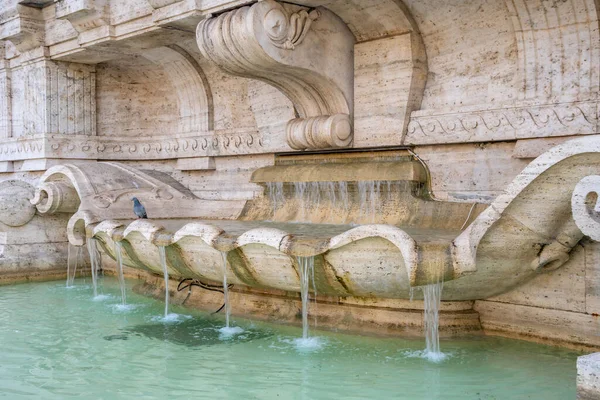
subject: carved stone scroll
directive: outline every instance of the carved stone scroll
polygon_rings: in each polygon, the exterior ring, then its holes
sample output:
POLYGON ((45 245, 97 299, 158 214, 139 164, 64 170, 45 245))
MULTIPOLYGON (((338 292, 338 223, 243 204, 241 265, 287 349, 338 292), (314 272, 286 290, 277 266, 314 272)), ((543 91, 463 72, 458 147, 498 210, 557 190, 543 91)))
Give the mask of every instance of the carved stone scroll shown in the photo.
POLYGON ((590 175, 580 180, 573 192, 571 205, 572 209, 573 219, 582 233, 588 236, 593 240, 600 241, 600 175, 590 175))
POLYGON ((253 5, 240 8, 203 21, 197 27, 197 41, 202 54, 230 74, 262 80, 281 90, 294 104, 299 117, 288 122, 287 131, 288 144, 295 149, 317 149, 347 147, 352 142, 353 80, 354 71, 353 60, 354 37, 346 25, 335 14, 324 8, 309 9, 288 4, 281 4, 271 0, 264 0, 253 5))

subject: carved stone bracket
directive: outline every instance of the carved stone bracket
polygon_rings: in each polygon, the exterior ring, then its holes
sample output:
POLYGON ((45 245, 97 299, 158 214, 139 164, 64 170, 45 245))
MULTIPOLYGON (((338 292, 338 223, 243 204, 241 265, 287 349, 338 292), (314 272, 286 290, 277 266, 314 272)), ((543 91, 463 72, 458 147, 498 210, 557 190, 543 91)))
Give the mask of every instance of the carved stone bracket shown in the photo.
POLYGON ((107 5, 107 0, 63 0, 56 3, 56 18, 70 21, 74 28, 80 33, 88 30, 109 24, 109 16, 106 9, 107 5))
POLYGON ((334 14, 328 10, 320 7, 312 10, 288 4, 281 4, 271 0, 264 0, 253 5, 240 8, 200 22, 196 31, 198 45, 203 55, 231 74, 262 80, 281 90, 294 104, 299 117, 288 122, 287 131, 288 144, 295 149, 318 149, 348 146, 352 140, 351 118, 353 111, 353 55, 354 37, 346 25, 334 14))
POLYGON ((44 29, 44 22, 41 9, 18 4, 16 4, 12 7, 8 7, 0 21, 0 40, 10 40, 19 52, 25 52, 40 46, 43 46, 45 34, 44 29))

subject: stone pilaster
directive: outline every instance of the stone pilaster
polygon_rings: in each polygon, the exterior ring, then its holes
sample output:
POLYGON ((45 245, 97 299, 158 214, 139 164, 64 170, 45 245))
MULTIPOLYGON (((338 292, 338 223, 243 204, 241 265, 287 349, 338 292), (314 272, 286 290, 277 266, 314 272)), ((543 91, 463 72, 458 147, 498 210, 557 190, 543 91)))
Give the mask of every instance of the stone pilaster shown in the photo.
POLYGON ((11 117, 12 113, 11 94, 11 75, 10 70, 4 58, 4 43, 0 41, 0 140, 12 137, 12 126, 11 117))

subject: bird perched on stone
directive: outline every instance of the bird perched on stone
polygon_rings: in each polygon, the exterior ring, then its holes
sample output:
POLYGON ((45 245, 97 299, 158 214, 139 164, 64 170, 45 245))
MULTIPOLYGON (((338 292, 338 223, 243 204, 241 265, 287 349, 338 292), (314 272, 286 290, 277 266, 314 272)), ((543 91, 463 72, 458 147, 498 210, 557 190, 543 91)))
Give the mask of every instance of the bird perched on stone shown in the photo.
POLYGON ((135 196, 131 199, 134 203, 133 210, 138 219, 148 219, 147 214, 145 208, 141 203, 135 196))

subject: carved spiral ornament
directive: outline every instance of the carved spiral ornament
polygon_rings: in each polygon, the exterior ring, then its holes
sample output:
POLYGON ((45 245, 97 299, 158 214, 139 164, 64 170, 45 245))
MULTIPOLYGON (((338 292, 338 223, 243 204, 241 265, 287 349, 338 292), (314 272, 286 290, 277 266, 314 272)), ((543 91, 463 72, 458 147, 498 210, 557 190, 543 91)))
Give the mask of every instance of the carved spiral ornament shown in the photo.
POLYGON ((283 8, 275 8, 266 13, 264 18, 263 25, 268 36, 276 47, 282 48, 288 50, 294 50, 296 46, 302 43, 311 26, 312 22, 319 17, 319 12, 313 9, 310 13, 304 10, 292 14, 288 17, 283 8))
POLYGON ((591 175, 580 180, 573 192, 571 202, 573 219, 582 233, 596 241, 600 241, 600 175, 591 175))
POLYGON ((79 206, 79 197, 74 187, 64 182, 45 182, 37 186, 34 198, 30 202, 36 206, 39 213, 42 214, 53 214, 63 212, 75 212, 79 206))

